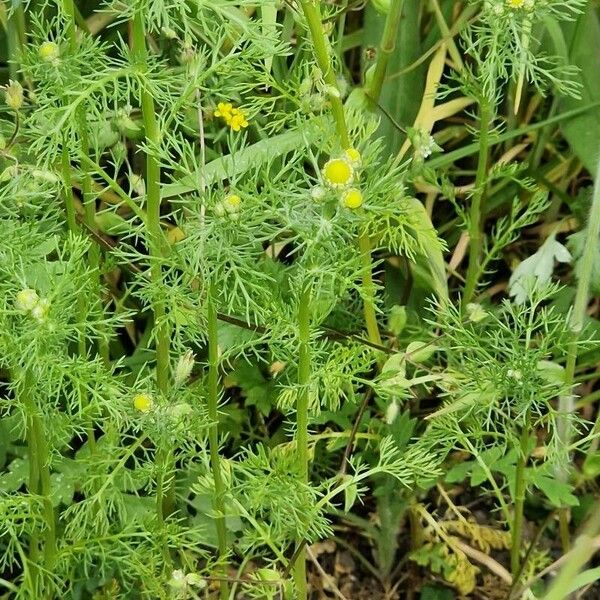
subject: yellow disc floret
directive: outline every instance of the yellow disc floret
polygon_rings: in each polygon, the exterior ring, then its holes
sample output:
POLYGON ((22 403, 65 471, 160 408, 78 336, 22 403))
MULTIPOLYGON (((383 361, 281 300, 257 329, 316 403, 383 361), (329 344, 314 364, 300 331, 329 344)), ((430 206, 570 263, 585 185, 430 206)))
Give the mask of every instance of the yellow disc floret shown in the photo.
POLYGON ((55 42, 47 41, 42 43, 39 47, 38 52, 39 57, 43 60, 47 62, 53 62, 57 60, 59 56, 60 51, 58 46, 55 42))
POLYGON ((525 3, 525 0, 506 0, 506 4, 507 4, 509 8, 515 9, 519 9, 523 7, 525 3))
POLYGON ((135 409, 141 412, 146 413, 152 410, 154 403, 152 398, 153 397, 146 393, 139 393, 134 396, 133 401, 133 405, 135 409))
POLYGON ((242 201, 239 195, 235 194, 231 194, 226 196, 223 202, 224 207, 227 212, 231 214, 239 212, 241 207, 242 201))
POLYGON ((342 202, 344 206, 350 209, 356 209, 363 205, 363 196, 360 190, 356 188, 350 188, 343 194, 342 198, 342 202))
POLYGON ((360 153, 357 149, 353 148, 349 148, 345 150, 344 154, 346 158, 351 165, 355 167, 360 167, 362 163, 362 158, 360 153))
POLYGON ((322 173, 325 183, 331 187, 338 188, 347 186, 353 181, 354 175, 354 171, 352 165, 346 160, 342 158, 336 158, 328 161, 324 166, 322 170, 322 173))
POLYGON ((30 288, 27 288, 20 291, 16 294, 15 301, 15 306, 17 310, 25 312, 31 311, 39 302, 39 297, 36 291, 30 288))

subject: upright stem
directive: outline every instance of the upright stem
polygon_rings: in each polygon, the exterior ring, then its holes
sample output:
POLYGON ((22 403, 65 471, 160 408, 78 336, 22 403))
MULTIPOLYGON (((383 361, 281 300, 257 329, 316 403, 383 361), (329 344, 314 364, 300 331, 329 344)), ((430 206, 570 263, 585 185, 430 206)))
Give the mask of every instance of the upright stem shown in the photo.
MULTIPOLYGON (((308 284, 300 295, 297 315, 298 323, 299 348, 298 371, 298 379, 299 393, 297 403, 297 432, 296 439, 299 471, 303 483, 308 484, 309 479, 308 444, 308 421, 309 399, 309 388, 311 372, 310 333, 310 308, 311 294, 308 284)), ((306 557, 304 548, 302 548, 297 557, 294 567, 294 577, 296 586, 297 600, 303 600, 307 599, 306 572, 306 557)), ((303 540, 301 539, 296 543, 303 544, 303 540)))
MULTIPOLYGON (((92 198, 92 183, 88 171, 84 169, 84 175, 82 183, 82 201, 84 208, 84 222, 88 228, 95 231, 95 211, 94 202, 92 198)), ((69 173, 70 163, 65 141, 63 145, 63 175, 66 179, 65 183, 69 188, 67 192, 67 215, 69 228, 73 232, 78 231, 78 225, 74 223, 75 215, 74 200, 69 173)), ((67 18, 66 23, 70 49, 74 53, 77 48, 77 39, 75 21, 75 9, 73 0, 62 0, 62 8, 67 18)), ((77 112, 78 133, 81 151, 87 155, 89 145, 85 117, 85 106, 80 106, 77 112)), ((99 268, 100 256, 99 245, 91 244, 88 253, 89 264, 94 272, 99 268)), ((78 298, 78 311, 81 324, 86 320, 88 311, 87 299, 83 293, 78 298)), ((90 418, 87 428, 87 435, 90 452, 94 452, 96 444, 93 422, 90 418)), ((80 356, 87 356, 87 345, 85 335, 81 330, 78 341, 78 351, 80 356)), ((83 398, 83 403, 87 405, 87 391, 82 385, 80 392, 83 398)))
MULTIPOLYGON (((161 206, 160 189, 160 164, 153 152, 160 142, 160 133, 156 117, 154 100, 148 89, 144 87, 141 92, 142 115, 146 139, 152 149, 146 156, 147 218, 146 222, 151 260, 151 279, 157 293, 162 283, 162 272, 160 260, 163 254, 164 237, 160 226, 160 210, 161 206)), ((165 311, 164 300, 156 296, 153 302, 154 324, 156 331, 157 384, 160 391, 166 393, 168 389, 169 377, 169 356, 170 346, 168 326, 165 322, 165 311)), ((137 10, 133 20, 133 44, 134 54, 140 66, 147 67, 147 52, 143 11, 137 10)))
MULTIPOLYGON (((26 34, 25 17, 23 5, 22 1, 12 2, 12 7, 8 6, 8 11, 9 15, 8 22, 7 40, 9 63, 9 77, 14 80, 18 80, 19 61, 26 39, 26 34)), ((5 2, 6 5, 10 5, 10 2, 5 2)))
POLYGON ((526 486, 525 477, 525 470, 528 458, 529 435, 531 418, 528 410, 521 433, 520 450, 515 473, 515 488, 514 511, 510 558, 511 556, 511 572, 513 579, 514 586, 521 571, 520 555, 520 550, 522 542, 522 538, 524 515, 524 506, 526 486))
MULTIPOLYGON (((156 116, 154 98, 144 85, 141 91, 142 116, 146 139, 150 149, 146 155, 147 214, 146 223, 150 260, 150 277, 154 292, 152 304, 156 345, 156 378, 158 390, 166 396, 169 386, 169 366, 170 344, 168 325, 166 319, 165 304, 160 292, 163 282, 161 261, 165 242, 160 223, 161 200, 160 193, 160 165, 154 153, 159 145, 161 136, 156 116)), ((156 492, 156 506, 158 521, 162 522, 165 514, 169 514, 173 511, 175 502, 175 488, 172 482, 165 489, 164 482, 165 473, 169 471, 172 458, 170 449, 160 448, 157 454, 158 474, 156 492)), ((147 68, 147 51, 143 10, 137 10, 133 19, 133 52, 138 65, 143 68, 147 68)), ((170 563, 167 550, 165 550, 166 565, 170 563)))
POLYGON ((485 186, 487 174, 489 147, 489 128, 491 123, 492 113, 488 99, 482 99, 480 107, 479 157, 474 190, 470 208, 469 237, 470 241, 469 248, 469 260, 463 297, 463 306, 471 301, 476 290, 481 270, 482 234, 482 207, 485 194, 485 186))
MULTIPOLYGON (((316 58, 326 83, 335 90, 339 90, 328 47, 327 38, 323 29, 320 11, 319 3, 311 0, 300 0, 308 24, 312 39, 316 58)), ((363 234, 359 236, 358 243, 361 251, 364 268, 363 284, 367 293, 363 305, 364 317, 370 341, 377 344, 382 344, 377 324, 374 300, 374 287, 372 281, 371 242, 368 235, 363 234)), ((336 125, 337 132, 341 146, 345 149, 351 147, 347 124, 345 118, 344 107, 340 96, 333 93, 330 97, 332 112, 336 125)), ((392 30, 390 25, 390 37, 392 30)), ((397 4, 399 0, 394 0, 397 4)))
MULTIPOLYGON (((223 562, 224 576, 226 576, 226 567, 224 562, 227 554, 227 540, 225 516, 225 506, 224 501, 225 487, 222 476, 219 451, 219 428, 218 403, 219 399, 218 380, 219 359, 218 338, 218 319, 214 296, 215 292, 212 282, 208 288, 207 309, 208 346, 209 360, 208 383, 208 415, 211 423, 209 433, 210 459, 215 488, 215 494, 213 500, 213 507, 216 513, 215 521, 217 532, 219 558, 223 562)), ((228 599, 228 587, 225 579, 220 583, 220 599, 224 600, 228 599)))
MULTIPOLYGON (((49 455, 43 423, 38 413, 38 409, 33 396, 33 377, 30 370, 26 370, 23 376, 23 389, 21 398, 27 413, 27 439, 29 454, 29 478, 28 487, 31 494, 39 494, 42 498, 45 524, 44 535, 44 565, 45 569, 51 570, 54 564, 56 555, 56 525, 54 511, 50 497, 51 490, 50 479, 49 455)), ((31 550, 32 560, 38 557, 37 539, 33 538, 31 550)))
POLYGON ((373 74, 367 90, 367 94, 372 101, 377 102, 381 93, 390 57, 395 50, 403 4, 403 0, 392 0, 387 14, 379 49, 373 74))
POLYGON ((330 94, 331 109, 334 117, 339 138, 343 149, 350 148, 350 143, 343 105, 339 92, 337 79, 332 65, 328 47, 328 42, 322 25, 322 21, 320 11, 320 3, 309 0, 301 0, 302 8, 309 27, 318 65, 322 72, 325 83, 338 93, 330 94))
POLYGON ((361 233, 358 238, 359 247, 364 270, 363 279, 363 286, 366 296, 363 301, 363 307, 364 315, 369 341, 380 346, 382 343, 378 327, 375 306, 375 286, 373 282, 372 271, 372 250, 369 235, 366 233, 361 233))
MULTIPOLYGON (((590 285, 600 234, 600 161, 597 169, 591 207, 590 208, 583 255, 580 257, 578 279, 575 298, 570 318, 571 338, 569 342, 565 371, 565 382, 571 391, 574 384, 576 366, 578 354, 578 341, 585 322, 586 312, 590 294, 590 285)), ((574 396, 572 391, 568 394, 560 397, 558 430, 565 448, 569 447, 571 439, 570 417, 574 410, 574 396)), ((559 510, 559 517, 562 543, 565 550, 569 548, 568 525, 569 509, 564 507, 559 510)), ((594 428, 597 430, 598 422, 594 428)))

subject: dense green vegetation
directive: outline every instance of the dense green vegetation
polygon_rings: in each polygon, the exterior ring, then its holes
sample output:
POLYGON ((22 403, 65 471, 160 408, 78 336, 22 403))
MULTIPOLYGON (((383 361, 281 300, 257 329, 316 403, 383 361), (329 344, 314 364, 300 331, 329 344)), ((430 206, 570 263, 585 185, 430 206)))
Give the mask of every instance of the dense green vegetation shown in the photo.
POLYGON ((596 175, 600 136, 600 9, 595 1, 575 0, 105 0, 0 0, 0 387, 0 599, 191 598, 304 600, 308 598, 446 600, 454 598, 555 600, 600 597, 600 569, 592 563, 600 532, 598 390, 600 355, 600 175, 596 175))

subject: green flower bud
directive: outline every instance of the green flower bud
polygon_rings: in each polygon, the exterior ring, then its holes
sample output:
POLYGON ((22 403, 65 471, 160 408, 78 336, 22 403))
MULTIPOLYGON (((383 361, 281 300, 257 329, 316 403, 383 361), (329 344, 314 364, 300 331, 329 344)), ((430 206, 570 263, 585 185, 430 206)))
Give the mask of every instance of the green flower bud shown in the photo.
POLYGON ((16 112, 20 110, 23 105, 24 99, 23 89, 20 83, 16 81, 9 80, 9 84, 5 88, 5 99, 6 103, 10 108, 16 112))

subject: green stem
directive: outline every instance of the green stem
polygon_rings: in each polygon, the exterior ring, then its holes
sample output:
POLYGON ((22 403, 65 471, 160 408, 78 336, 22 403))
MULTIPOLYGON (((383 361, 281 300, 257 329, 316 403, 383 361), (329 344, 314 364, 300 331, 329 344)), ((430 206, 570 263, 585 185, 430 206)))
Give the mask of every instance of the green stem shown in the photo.
MULTIPOLYGON (((95 230, 95 204, 92 194, 92 182, 88 171, 84 170, 82 185, 82 202, 84 209, 84 222, 89 229, 95 230)), ((71 52, 75 53, 77 49, 77 39, 75 23, 75 9, 73 0, 62 0, 62 8, 67 18, 66 23, 69 42, 71 52)), ((85 108, 82 104, 77 111, 77 117, 78 131, 81 151, 86 154, 89 146, 85 115, 85 108)), ((89 264, 93 272, 99 270, 100 256, 100 250, 98 244, 91 244, 88 253, 89 264)), ((94 453, 96 445, 93 422, 91 418, 86 428, 90 453, 94 453)), ((78 298, 79 317, 82 324, 87 318, 88 309, 86 297, 82 294, 78 298)), ((78 343, 78 351, 80 356, 87 356, 87 345, 84 333, 80 332, 78 343)), ((84 406, 88 405, 87 390, 82 386, 80 392, 82 396, 84 406)), ((71 180, 69 175, 70 199, 74 203, 71 180)), ((68 150, 63 155, 63 160, 68 161, 68 150)), ((67 166, 65 161, 62 166, 67 166)))
POLYGON ((343 149, 347 149, 351 146, 345 116, 344 109, 339 90, 337 79, 331 61, 328 45, 327 38, 323 29, 319 3, 309 0, 301 0, 301 4, 305 17, 307 21, 313 44, 318 65, 322 72, 324 81, 333 90, 337 91, 337 93, 330 94, 331 109, 334 117, 339 138, 343 149))
MULTIPOLYGON (((216 513, 215 521, 217 533, 219 558, 222 562, 222 569, 226 577, 227 534, 226 530, 224 497, 225 493, 225 486, 223 481, 219 450, 219 427, 218 404, 219 398, 218 381, 219 359, 218 336, 218 319, 214 296, 215 292, 212 282, 208 288, 207 307, 208 349, 209 357, 208 386, 208 414, 210 422, 209 439, 211 468, 214 480, 215 490, 213 501, 213 507, 216 513)), ((222 581, 220 585, 220 600, 227 600, 229 593, 226 581, 222 581)))
POLYGON ((395 49, 401 17, 403 4, 403 0, 392 0, 386 17, 378 54, 373 73, 372 78, 368 86, 367 93, 372 102, 377 103, 381 93, 387 70, 389 60, 395 49))
MULTIPOLYGON (((580 257, 577 287, 573 306, 570 317, 571 338, 568 346, 565 370, 565 381, 570 390, 573 388, 578 354, 578 342, 585 323, 587 306, 589 301, 591 280, 600 234, 600 161, 597 169, 591 207, 590 208, 583 255, 580 257)), ((569 448, 572 433, 569 420, 575 408, 574 397, 571 393, 560 397, 559 402, 559 413, 558 430, 565 448, 569 448)), ((561 527, 563 547, 567 550, 570 543, 567 535, 569 511, 568 507, 562 507, 559 511, 559 519, 561 527)), ((560 474, 564 477, 568 474, 564 471, 560 474)), ((568 457, 565 458, 568 463, 568 457)))
MULTIPOLYGON (((297 315, 298 323, 299 348, 298 371, 298 379, 299 393, 297 403, 297 432, 296 437, 298 464, 302 483, 309 484, 308 439, 309 388, 311 372, 310 329, 310 308, 311 294, 308 285, 300 295, 297 315)), ((294 565, 294 578, 296 585, 297 600, 306 600, 307 596, 306 573, 306 556, 305 549, 301 548, 294 565)), ((303 539, 298 539, 297 544, 303 544, 303 539)))
POLYGON ((378 345, 382 344, 378 326, 375 305, 375 288, 372 275, 372 251, 370 239, 367 233, 359 234, 358 241, 364 271, 363 278, 363 286, 365 293, 363 304, 364 317, 370 343, 371 342, 378 345))
POLYGON ((489 129, 492 118, 491 108, 488 99, 482 99, 480 106, 479 157, 474 190, 470 208, 469 233, 469 260, 463 297, 463 306, 471 301, 476 290, 480 273, 480 267, 482 247, 482 216, 487 174, 489 147, 489 129))
POLYGON ((9 70, 9 78, 14 80, 18 79, 20 59, 22 55, 22 50, 25 44, 26 38, 26 30, 24 9, 22 1, 13 2, 10 7, 11 1, 5 3, 9 15, 8 22, 7 41, 9 62, 8 66, 9 70))
POLYGON ((515 478, 515 488, 514 511, 510 557, 511 559, 511 572, 513 579, 513 585, 515 585, 521 569, 520 556, 520 552, 522 541, 524 514, 524 507, 526 487, 525 476, 525 470, 528 458, 529 433, 531 420, 529 410, 528 412, 521 432, 520 451, 516 467, 515 478))
MULTIPOLYGON (((28 485, 30 493, 39 494, 42 498, 45 525, 44 534, 44 569, 52 569, 55 563, 56 551, 56 524, 53 506, 50 497, 51 492, 49 458, 49 453, 43 423, 38 413, 38 409, 33 396, 33 377, 30 370, 25 370, 23 382, 22 401, 27 413, 27 438, 29 453, 29 480, 28 485)), ((32 559, 38 557, 37 539, 32 538, 32 559)))
MULTIPOLYGON (((327 39, 323 29, 319 5, 309 0, 303 0, 301 3, 310 31, 317 61, 326 83, 337 91, 338 86, 327 45, 327 39)), ((359 246, 361 251, 364 269, 363 284, 367 293, 367 297, 363 304, 365 322, 369 336, 369 340, 373 343, 381 344, 381 339, 377 325, 374 301, 374 289, 372 279, 372 264, 371 255, 372 251, 369 237, 365 235, 360 235, 358 241, 359 246)), ((345 116, 343 104, 339 96, 331 95, 331 105, 341 146, 346 149, 351 146, 345 116)))
MULTIPOLYGON (((169 388, 169 373, 170 335, 166 316, 165 303, 160 291, 163 285, 163 278, 161 262, 165 242, 160 223, 161 200, 160 191, 160 164, 154 153, 159 145, 161 134, 156 116, 154 99, 146 86, 141 89, 142 116, 146 140, 150 150, 146 155, 147 218, 145 223, 151 264, 150 269, 150 276, 154 294, 152 304, 156 350, 156 379, 159 392, 166 396, 169 388)), ((173 482, 165 489, 163 482, 164 473, 168 472, 171 459, 170 451, 161 448, 157 456, 159 475, 156 492, 156 503, 159 522, 174 509, 175 499, 175 491, 173 482)), ((137 10, 133 19, 133 53, 138 66, 146 70, 148 59, 143 11, 137 10)))
MULTIPOLYGON (((151 279, 157 294, 162 284, 162 269, 159 261, 163 254, 164 237, 160 225, 160 211, 161 207, 160 188, 160 164, 153 152, 160 142, 160 132, 156 116, 154 98, 145 86, 141 92, 142 115, 146 139, 152 150, 147 153, 146 161, 147 218, 146 223, 150 253, 152 261, 151 272, 151 279)), ((165 317, 164 299, 155 297, 153 302, 154 324, 156 331, 157 384, 160 391, 165 394, 168 390, 169 378, 169 354, 170 350, 169 333, 165 317)), ((133 25, 133 42, 134 54, 140 66, 147 67, 147 52, 143 11, 138 10, 134 16, 133 25)))

